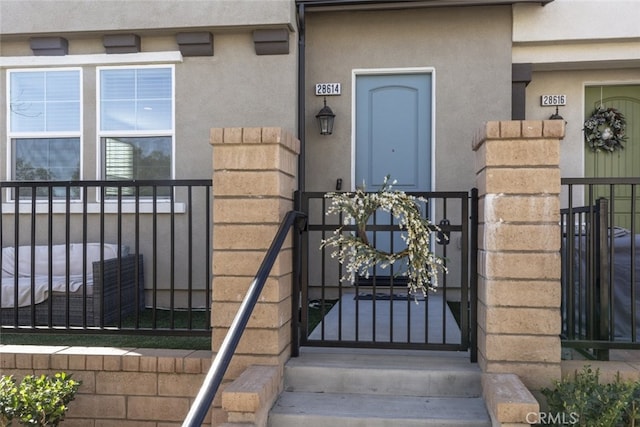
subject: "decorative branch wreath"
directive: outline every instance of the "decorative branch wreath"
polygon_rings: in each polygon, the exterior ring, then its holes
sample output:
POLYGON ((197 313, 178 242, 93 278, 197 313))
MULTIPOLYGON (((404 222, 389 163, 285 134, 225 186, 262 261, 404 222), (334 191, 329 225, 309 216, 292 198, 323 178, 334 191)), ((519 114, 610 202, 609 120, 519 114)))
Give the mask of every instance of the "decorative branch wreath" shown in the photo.
POLYGON ((589 119, 585 121, 583 131, 584 131, 585 139, 589 146, 594 152, 598 152, 602 151, 611 152, 624 148, 623 143, 626 139, 625 131, 626 127, 626 121, 622 113, 614 108, 607 108, 601 105, 593 111, 593 113, 589 119))
POLYGON ((327 214, 343 214, 343 225, 336 229, 332 236, 322 241, 321 247, 333 246, 336 250, 330 255, 346 267, 346 273, 342 280, 354 281, 357 275, 369 278, 370 269, 376 266, 386 268, 403 258, 408 258, 408 267, 397 275, 408 277, 408 286, 410 294, 417 295, 420 291, 425 297, 428 290, 435 290, 438 285, 438 273, 447 271, 443 259, 430 251, 430 234, 440 229, 421 215, 417 202, 426 202, 425 199, 408 195, 401 191, 392 190, 392 186, 387 175, 380 190, 375 193, 366 193, 363 188, 353 193, 330 193, 325 196, 333 201, 327 210, 327 214), (397 220, 399 229, 403 231, 401 236, 407 246, 403 251, 392 253, 381 251, 371 245, 366 234, 368 220, 378 210, 388 212, 397 220), (348 232, 343 228, 356 224, 357 233, 348 232))

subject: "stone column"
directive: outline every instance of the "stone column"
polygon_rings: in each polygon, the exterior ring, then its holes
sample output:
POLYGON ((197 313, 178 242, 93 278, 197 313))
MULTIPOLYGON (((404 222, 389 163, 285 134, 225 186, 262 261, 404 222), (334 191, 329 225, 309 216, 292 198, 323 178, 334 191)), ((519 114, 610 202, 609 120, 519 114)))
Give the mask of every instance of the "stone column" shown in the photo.
POLYGON ((551 380, 560 378, 561 349, 559 336, 561 328, 560 306, 561 292, 560 281, 561 261, 560 257, 559 200, 560 187, 559 144, 564 135, 564 121, 489 121, 478 133, 472 146, 476 154, 477 187, 479 191, 478 316, 478 362, 485 373, 512 373, 518 375, 529 389, 535 390, 552 385, 551 380))
MULTIPOLYGON (((299 142, 293 135, 280 128, 217 128, 211 130, 210 141, 213 146, 213 284, 212 317, 213 334, 212 345, 214 353, 218 350, 230 325, 263 258, 277 231, 280 221, 288 211, 293 209, 293 195, 296 188, 297 161, 299 142)), ((277 366, 281 371, 290 354, 291 329, 292 239, 288 238, 277 260, 237 349, 225 378, 225 383, 236 378, 249 366, 254 364, 277 366)), ((214 426, 225 421, 218 394, 214 404, 214 426)))

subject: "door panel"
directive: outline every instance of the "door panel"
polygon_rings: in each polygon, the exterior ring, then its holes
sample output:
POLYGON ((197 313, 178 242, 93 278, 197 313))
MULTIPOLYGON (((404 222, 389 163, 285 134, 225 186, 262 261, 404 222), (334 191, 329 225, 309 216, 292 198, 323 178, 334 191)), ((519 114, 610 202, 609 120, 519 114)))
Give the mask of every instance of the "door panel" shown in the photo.
POLYGON ((622 112, 627 121, 627 141, 624 148, 621 152, 607 153, 594 153, 585 145, 586 152, 585 157, 585 177, 623 177, 640 176, 640 147, 638 143, 640 139, 640 85, 627 85, 625 86, 597 86, 585 88, 585 119, 589 117, 597 106, 601 103, 605 106, 615 108, 622 112))
MULTIPOLYGON (((410 192, 431 190, 431 75, 426 73, 416 74, 386 75, 365 75, 356 77, 356 139, 355 186, 365 185, 367 191, 376 191, 381 187, 386 176, 390 176, 392 181, 398 181, 393 185, 394 189, 410 192)), ((398 252, 407 247, 402 237, 402 232, 368 233, 368 239, 377 249, 388 252, 398 252)), ((386 269, 376 268, 375 272, 379 282, 395 277, 407 268, 407 263, 403 260, 386 269)), ((370 220, 370 223, 389 225, 393 219, 388 213, 378 211, 370 220)), ((395 280, 398 285, 405 282, 402 280, 395 280)), ((426 211, 427 206, 420 207, 426 211)))
MULTIPOLYGON (((602 104, 607 107, 612 107, 617 109, 625 116, 627 123, 626 131, 627 139, 622 150, 611 153, 605 152, 595 153, 585 144, 585 177, 640 177, 640 85, 616 85, 614 86, 593 86, 585 88, 585 119, 591 115, 595 108, 602 104)), ((622 227, 629 228, 630 224, 631 196, 631 186, 617 186, 615 197, 616 207, 614 215, 615 225, 622 227)), ((597 186, 594 192, 594 200, 600 197, 609 197, 609 186, 597 186)), ((640 204, 638 197, 635 203, 640 204)), ((584 200, 588 200, 588 193, 584 200)))
POLYGON ((356 83, 356 152, 355 185, 359 186, 365 183, 368 190, 376 190, 381 186, 385 176, 389 175, 398 182, 394 187, 406 191, 430 191, 431 185, 431 74, 405 74, 403 75, 371 75, 357 76, 356 83))

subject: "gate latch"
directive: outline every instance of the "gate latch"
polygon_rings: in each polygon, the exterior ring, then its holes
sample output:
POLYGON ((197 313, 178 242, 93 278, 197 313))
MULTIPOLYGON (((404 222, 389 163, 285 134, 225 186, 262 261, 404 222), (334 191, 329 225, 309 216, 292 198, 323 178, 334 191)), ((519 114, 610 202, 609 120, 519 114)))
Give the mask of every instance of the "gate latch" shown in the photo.
POLYGON ((450 222, 448 219, 442 219, 438 225, 440 229, 437 233, 436 239, 436 243, 443 245, 448 245, 450 242, 450 232, 449 228, 450 222))

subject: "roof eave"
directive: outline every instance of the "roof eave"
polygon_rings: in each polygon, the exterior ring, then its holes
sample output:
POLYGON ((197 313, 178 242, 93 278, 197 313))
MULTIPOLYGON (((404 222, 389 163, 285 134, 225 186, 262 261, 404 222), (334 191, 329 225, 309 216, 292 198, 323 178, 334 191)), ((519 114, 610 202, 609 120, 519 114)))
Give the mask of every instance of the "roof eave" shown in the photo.
POLYGON ((306 9, 312 8, 333 9, 349 8, 386 9, 396 9, 420 7, 458 7, 481 6, 506 5, 511 5, 519 3, 537 3, 543 6, 554 0, 398 0, 394 1, 386 0, 296 0, 296 5, 304 5, 306 9))

